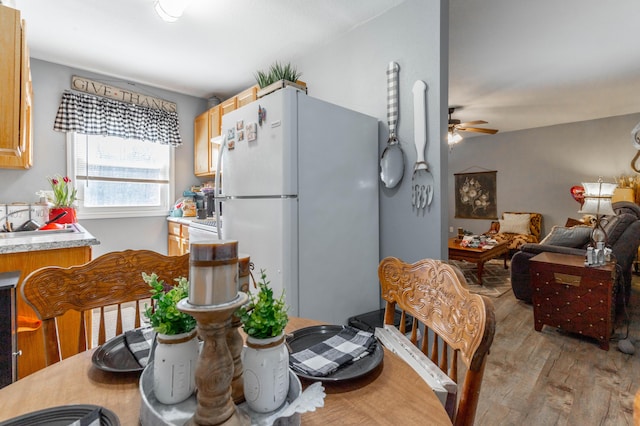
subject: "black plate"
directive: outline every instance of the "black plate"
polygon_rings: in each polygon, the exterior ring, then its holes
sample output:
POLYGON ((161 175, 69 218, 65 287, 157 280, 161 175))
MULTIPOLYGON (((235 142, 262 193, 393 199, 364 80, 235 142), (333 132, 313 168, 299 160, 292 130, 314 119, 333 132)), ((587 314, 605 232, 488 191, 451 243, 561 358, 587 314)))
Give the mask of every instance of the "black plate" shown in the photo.
MULTIPOLYGON (((376 368, 383 361, 384 352, 380 344, 376 341, 374 351, 370 354, 350 364, 344 365, 334 372, 326 376, 322 377, 310 376, 293 370, 299 377, 314 381, 331 382, 336 382, 354 379, 364 376, 376 368)), ((345 327, 337 325, 323 325, 307 327, 297 330, 287 337, 287 342, 292 352, 298 352, 314 345, 338 334, 345 327)))
POLYGON ((109 340, 95 350, 93 354, 92 359, 93 364, 99 369, 110 372, 142 372, 144 368, 138 362, 126 345, 124 334, 121 334, 109 340))
POLYGON ((0 426, 33 426, 37 425, 58 426, 66 426, 82 418, 97 408, 101 408, 101 418, 100 424, 104 426, 119 426, 120 422, 116 414, 106 408, 93 405, 66 405, 45 409, 22 415, 6 421, 0 422, 0 426))

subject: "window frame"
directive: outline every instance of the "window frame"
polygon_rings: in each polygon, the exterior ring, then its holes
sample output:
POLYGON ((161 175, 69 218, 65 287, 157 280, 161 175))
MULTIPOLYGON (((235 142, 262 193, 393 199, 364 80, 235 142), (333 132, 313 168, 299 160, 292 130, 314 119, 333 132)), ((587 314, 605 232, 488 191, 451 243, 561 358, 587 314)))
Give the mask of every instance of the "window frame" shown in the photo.
MULTIPOLYGON (((133 217, 167 217, 175 196, 174 181, 175 183, 175 146, 167 145, 169 149, 169 175, 168 192, 166 204, 158 207, 137 206, 129 207, 106 207, 92 208, 88 211, 84 206, 81 199, 76 200, 77 219, 115 219, 133 217)), ((78 185, 76 177, 76 159, 75 146, 76 138, 86 136, 75 132, 66 132, 66 139, 67 169, 66 173, 73 181, 74 185, 78 185)))

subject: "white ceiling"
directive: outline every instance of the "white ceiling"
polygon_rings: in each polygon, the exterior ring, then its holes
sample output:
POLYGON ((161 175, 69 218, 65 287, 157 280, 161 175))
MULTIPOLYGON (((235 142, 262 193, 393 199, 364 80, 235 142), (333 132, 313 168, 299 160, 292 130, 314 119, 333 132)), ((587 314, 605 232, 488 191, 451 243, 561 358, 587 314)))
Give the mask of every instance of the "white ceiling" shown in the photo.
MULTIPOLYGON (((275 60, 285 62, 314 46, 324 44, 406 0, 193 0, 180 20, 171 24, 161 21, 153 10, 154 0, 14 0, 28 24, 28 38, 32 57, 205 98, 215 95, 228 96, 254 84, 253 73, 258 69, 265 69, 275 60)), ((561 0, 516 1, 512 0, 450 0, 450 82, 449 105, 462 107, 453 116, 464 121, 483 119, 489 122, 485 127, 498 128, 502 132, 640 112, 640 1, 636 0, 561 0)))
POLYGON ((640 112, 640 0, 618 0, 611 2, 596 0, 538 0, 534 1, 514 0, 450 0, 450 35, 449 106, 465 106, 453 117, 466 121, 481 119, 490 122, 483 127, 494 127, 503 132, 640 112))
POLYGON ((286 63, 292 57, 314 46, 328 42, 399 4, 405 0, 192 0, 181 18, 172 24, 162 21, 154 10, 155 0, 15 0, 16 7, 20 9, 28 26, 27 37, 32 57, 79 68, 204 98, 214 95, 232 95, 255 84, 254 71, 266 69, 276 60, 286 63))

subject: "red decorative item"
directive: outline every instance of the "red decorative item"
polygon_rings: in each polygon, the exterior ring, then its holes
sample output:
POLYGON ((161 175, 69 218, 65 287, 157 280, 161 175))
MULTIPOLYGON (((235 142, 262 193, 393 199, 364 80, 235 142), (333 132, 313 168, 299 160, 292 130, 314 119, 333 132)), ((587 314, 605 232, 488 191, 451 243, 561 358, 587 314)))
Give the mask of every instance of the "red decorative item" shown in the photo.
POLYGON ((570 191, 573 198, 582 206, 584 202, 584 191, 585 191, 583 186, 573 186, 570 191))
POLYGON ((49 213, 49 220, 51 220, 64 211, 68 212, 67 214, 56 220, 55 223, 63 224, 68 223, 76 223, 77 221, 76 212, 75 208, 71 207, 53 207, 55 208, 50 208, 49 213))

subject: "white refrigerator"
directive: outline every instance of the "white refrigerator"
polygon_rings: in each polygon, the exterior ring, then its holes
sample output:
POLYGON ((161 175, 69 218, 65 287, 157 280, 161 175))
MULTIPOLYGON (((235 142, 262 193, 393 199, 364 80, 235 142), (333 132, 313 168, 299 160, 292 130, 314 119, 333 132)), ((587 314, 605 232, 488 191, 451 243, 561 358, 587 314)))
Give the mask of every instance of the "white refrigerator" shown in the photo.
POLYGON ((377 119, 311 97, 293 88, 284 88, 223 116, 221 129, 227 140, 222 152, 222 239, 237 240, 239 253, 249 255, 255 266, 253 274, 257 281, 260 277, 260 270, 264 269, 276 297, 284 291, 290 315, 309 318, 333 324, 344 324, 352 316, 378 309, 380 296, 377 268, 379 259, 378 168, 378 128, 377 119))

